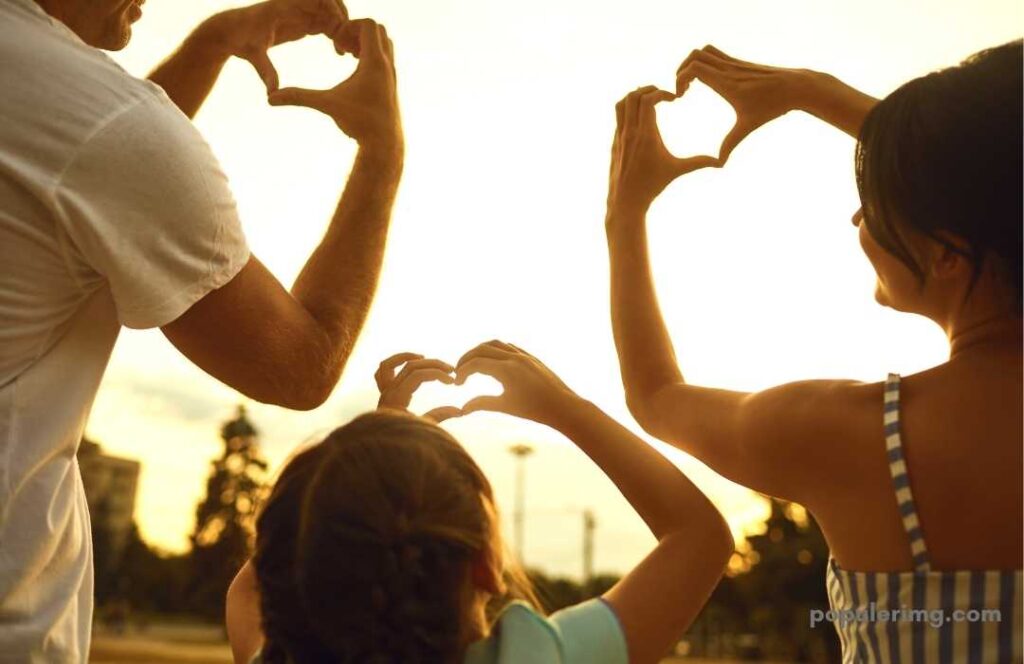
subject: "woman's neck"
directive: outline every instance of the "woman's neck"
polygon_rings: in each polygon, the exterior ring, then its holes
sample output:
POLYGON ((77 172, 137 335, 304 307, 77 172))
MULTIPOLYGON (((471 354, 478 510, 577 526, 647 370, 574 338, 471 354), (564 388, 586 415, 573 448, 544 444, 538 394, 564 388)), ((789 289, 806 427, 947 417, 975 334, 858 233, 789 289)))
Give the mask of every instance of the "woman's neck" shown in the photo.
POLYGON ((1013 350, 1020 352, 1022 344, 1022 320, 1019 315, 1004 313, 979 318, 969 321, 955 322, 950 325, 948 331, 950 346, 950 360, 954 359, 968 353, 1013 350))

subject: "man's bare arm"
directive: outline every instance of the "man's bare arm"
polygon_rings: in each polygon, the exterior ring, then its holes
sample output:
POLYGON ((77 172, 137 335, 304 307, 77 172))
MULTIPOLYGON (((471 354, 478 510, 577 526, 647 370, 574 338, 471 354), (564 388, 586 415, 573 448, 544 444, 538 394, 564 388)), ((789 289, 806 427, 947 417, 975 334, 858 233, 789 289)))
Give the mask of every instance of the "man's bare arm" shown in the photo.
POLYGON ((322 403, 336 384, 367 315, 381 267, 392 207, 402 169, 404 150, 398 112, 391 43, 382 27, 370 21, 358 21, 361 58, 359 67, 352 77, 330 91, 283 90, 271 102, 307 104, 332 116, 344 131, 361 143, 355 165, 325 237, 305 265, 290 294, 255 258, 228 284, 206 296, 162 331, 178 349, 204 370, 254 399, 298 409, 310 409, 322 403))

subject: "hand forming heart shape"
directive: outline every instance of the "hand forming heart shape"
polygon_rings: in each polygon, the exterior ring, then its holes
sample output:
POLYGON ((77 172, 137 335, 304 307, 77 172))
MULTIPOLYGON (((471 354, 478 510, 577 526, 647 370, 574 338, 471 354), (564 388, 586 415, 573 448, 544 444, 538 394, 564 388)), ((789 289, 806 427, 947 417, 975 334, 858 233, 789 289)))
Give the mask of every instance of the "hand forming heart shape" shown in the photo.
POLYGON ((730 56, 713 46, 707 45, 702 49, 694 50, 678 68, 676 76, 676 94, 683 95, 693 80, 700 80, 717 93, 731 105, 736 113, 736 123, 723 140, 719 152, 719 161, 724 164, 738 144, 756 129, 798 107, 801 82, 805 80, 801 70, 765 66, 741 60, 730 56))
MULTIPOLYGON (((390 408, 407 411, 414 394, 424 383, 434 381, 449 385, 455 384, 455 368, 440 360, 426 359, 421 355, 413 353, 400 353, 383 361, 374 376, 380 393, 378 408, 390 408), (395 373, 400 365, 402 370, 395 373)), ((440 407, 430 411, 423 416, 438 422, 462 415, 462 409, 455 407, 440 407)))
POLYGON ((435 381, 450 385, 463 385, 470 376, 481 374, 494 378, 505 388, 501 395, 476 396, 461 407, 442 407, 429 412, 424 416, 439 422, 481 411, 501 412, 554 426, 558 419, 579 402, 579 398, 553 373, 537 359, 516 346, 498 341, 491 341, 478 346, 464 355, 455 367, 439 360, 425 359, 419 354, 404 353, 391 357, 382 363, 375 376, 381 395, 378 407, 407 409, 413 394, 424 382, 435 381), (400 365, 402 370, 394 374, 400 365))
POLYGON ((267 51, 277 45, 298 40, 311 35, 323 34, 333 40, 335 49, 339 54, 352 53, 358 57, 359 50, 358 31, 349 20, 347 11, 341 0, 269 0, 254 5, 226 11, 209 19, 206 26, 215 41, 223 46, 227 53, 249 61, 265 84, 269 94, 279 88, 279 77, 267 51))
POLYGON ((613 149, 608 202, 610 216, 629 219, 644 212, 667 185, 683 174, 708 166, 721 167, 739 143, 757 128, 791 110, 804 107, 801 100, 810 79, 804 71, 763 66, 735 59, 710 45, 691 53, 678 69, 675 94, 651 86, 640 88, 626 96, 617 106, 617 128, 613 149), (703 156, 677 158, 666 148, 658 127, 654 108, 657 104, 681 97, 694 79, 699 79, 731 105, 736 113, 736 122, 722 142, 718 157, 703 156))

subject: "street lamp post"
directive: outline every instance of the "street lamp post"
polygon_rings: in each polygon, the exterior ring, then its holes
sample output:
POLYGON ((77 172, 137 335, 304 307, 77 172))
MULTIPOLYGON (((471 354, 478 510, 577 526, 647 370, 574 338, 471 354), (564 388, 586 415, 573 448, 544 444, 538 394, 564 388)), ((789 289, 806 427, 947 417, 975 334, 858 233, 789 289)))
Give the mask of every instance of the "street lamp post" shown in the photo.
POLYGON ((532 447, 526 444, 517 444, 509 447, 509 452, 517 458, 515 507, 513 517, 514 521, 514 540, 516 553, 519 563, 524 565, 524 530, 525 508, 525 459, 534 451, 532 447))
POLYGON ((589 587, 589 584, 593 581, 594 573, 593 563, 594 549, 594 531, 596 527, 596 520, 593 513, 590 509, 585 509, 583 513, 583 578, 585 586, 589 587))

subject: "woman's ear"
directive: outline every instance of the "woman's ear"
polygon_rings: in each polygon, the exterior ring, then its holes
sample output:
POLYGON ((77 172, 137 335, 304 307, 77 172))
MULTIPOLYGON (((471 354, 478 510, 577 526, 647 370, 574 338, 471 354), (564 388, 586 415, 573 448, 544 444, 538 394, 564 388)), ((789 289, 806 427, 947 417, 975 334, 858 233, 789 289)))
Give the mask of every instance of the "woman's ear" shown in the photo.
POLYGON ((969 252, 969 246, 963 239, 955 235, 940 231, 930 251, 928 273, 931 278, 938 280, 946 280, 964 278, 970 278, 973 268, 971 262, 968 258, 969 252))
POLYGON ((474 556, 470 571, 471 581, 476 588, 495 596, 503 595, 506 591, 499 557, 489 548, 474 556))

